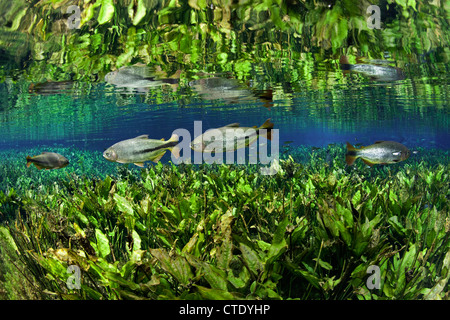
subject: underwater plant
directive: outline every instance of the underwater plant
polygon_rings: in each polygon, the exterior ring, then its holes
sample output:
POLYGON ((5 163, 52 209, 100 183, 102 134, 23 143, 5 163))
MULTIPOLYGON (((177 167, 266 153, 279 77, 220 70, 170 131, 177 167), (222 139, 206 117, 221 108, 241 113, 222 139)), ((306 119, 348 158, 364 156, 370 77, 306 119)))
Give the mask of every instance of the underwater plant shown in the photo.
MULTIPOLYGON (((0 267, 8 275, 0 280, 4 287, 11 286, 11 275, 16 269, 8 261, 27 271, 17 276, 28 293, 43 299, 368 299, 447 299, 450 261, 449 166, 416 157, 400 165, 369 168, 361 163, 346 167, 344 146, 330 146, 322 149, 301 148, 280 160, 281 170, 274 176, 259 175, 258 165, 189 165, 157 164, 141 170, 130 170, 125 166, 99 179, 75 174, 48 182, 54 186, 42 192, 20 188, 0 192, 0 211, 6 220, 1 228, 2 256, 0 267), (369 281, 371 266, 379 267, 379 286, 374 288, 369 281), (305 153, 309 154, 310 161, 301 163, 295 160, 305 153)), ((447 152, 438 152, 436 158, 448 156, 447 152)), ((26 297, 25 293, 15 293, 19 297, 26 297)))

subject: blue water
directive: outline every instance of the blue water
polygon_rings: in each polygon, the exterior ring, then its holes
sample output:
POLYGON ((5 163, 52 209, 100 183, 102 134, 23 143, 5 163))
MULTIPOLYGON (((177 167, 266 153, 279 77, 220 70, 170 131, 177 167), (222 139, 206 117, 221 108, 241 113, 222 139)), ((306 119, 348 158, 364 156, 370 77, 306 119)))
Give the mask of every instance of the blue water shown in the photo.
MULTIPOLYGON (((449 99, 450 92, 447 73, 439 73, 432 78, 407 72, 407 78, 399 81, 381 82, 373 81, 360 77, 352 78, 345 84, 339 83, 321 90, 308 85, 287 92, 285 83, 270 83, 273 92, 271 101, 257 97, 260 93, 245 87, 241 96, 222 99, 204 92, 196 92, 188 85, 179 85, 176 91, 166 85, 152 88, 145 91, 133 89, 125 91, 105 82, 73 84, 67 88, 44 91, 26 91, 30 84, 24 80, 16 81, 6 81, 0 84, 0 92, 2 103, 0 110, 0 150, 14 150, 26 152, 29 148, 40 148, 44 151, 56 146, 72 147, 101 153, 115 142, 145 134, 154 139, 169 138, 175 129, 187 129, 194 139, 194 121, 202 121, 203 131, 237 122, 244 126, 259 126, 269 117, 279 131, 279 145, 325 147, 329 144, 344 144, 348 141, 354 144, 368 145, 378 140, 393 140, 401 143, 413 150, 418 147, 450 150, 449 99)), ((171 159, 169 151, 160 161, 166 162, 171 159)), ((329 74, 341 72, 338 68, 329 74)))

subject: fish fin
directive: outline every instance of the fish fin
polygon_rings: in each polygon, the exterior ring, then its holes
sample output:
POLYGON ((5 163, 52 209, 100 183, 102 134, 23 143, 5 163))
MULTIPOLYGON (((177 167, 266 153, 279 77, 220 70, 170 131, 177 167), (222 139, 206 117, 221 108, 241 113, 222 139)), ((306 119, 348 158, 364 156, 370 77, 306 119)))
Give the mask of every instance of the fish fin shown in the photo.
POLYGON ((162 138, 159 140, 164 141, 165 141, 165 138, 162 138))
POLYGON ((32 158, 29 156, 27 156, 26 159, 27 160, 26 167, 29 168, 32 162, 31 161, 32 158))
POLYGON ((343 55, 340 57, 339 63, 342 64, 350 64, 350 63, 347 56, 343 55))
POLYGON ((347 165, 351 166, 357 158, 358 157, 356 154, 357 149, 353 146, 350 143, 346 142, 347 146, 346 161, 347 165))
POLYGON ((274 125, 270 120, 270 118, 269 118, 258 128, 261 129, 267 129, 267 134, 265 136, 266 139, 270 140, 272 139, 271 130, 274 126, 274 125))
POLYGON ((140 167, 144 167, 144 163, 142 162, 140 163, 134 163, 135 165, 140 167))
POLYGON ((348 155, 346 155, 346 161, 347 165, 351 166, 357 158, 356 156, 348 155))
POLYGON ((374 163, 362 158, 362 161, 367 165, 371 167, 377 163, 374 163))
POLYGON ((146 135, 141 135, 134 138, 135 139, 148 139, 148 134, 144 134, 146 135))
POLYGON ((43 169, 43 167, 38 165, 39 164, 34 163, 35 167, 39 170, 43 169))
POLYGON ((271 120, 270 118, 268 119, 258 128, 263 129, 271 129, 275 126, 274 125, 270 120, 271 120))
POLYGON ((269 129, 268 131, 267 129, 267 133, 265 137, 267 138, 265 139, 272 140, 272 137, 271 132, 273 132, 269 129))
POLYGON ((346 142, 347 147, 347 151, 356 151, 357 149, 352 145, 348 142, 346 142))
POLYGON ((179 136, 175 134, 172 134, 172 135, 168 141, 169 142, 178 142, 179 140, 179 136))
POLYGON ((223 127, 238 127, 241 125, 238 123, 234 123, 226 125, 223 127))
POLYGON ((150 160, 156 163, 158 163, 163 156, 164 156, 165 152, 162 153, 154 158, 150 160))
POLYGON ((174 147, 169 149, 175 158, 178 159, 180 156, 180 148, 177 146, 174 147))
POLYGON ((378 140, 380 141, 375 141, 374 145, 375 144, 377 144, 385 142, 384 140, 378 140))

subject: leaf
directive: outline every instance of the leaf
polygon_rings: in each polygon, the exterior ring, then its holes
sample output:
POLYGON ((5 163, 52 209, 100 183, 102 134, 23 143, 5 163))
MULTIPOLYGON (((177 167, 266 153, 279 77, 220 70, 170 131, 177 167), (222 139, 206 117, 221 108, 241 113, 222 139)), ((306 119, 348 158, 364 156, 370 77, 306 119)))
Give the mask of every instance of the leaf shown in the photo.
POLYGON ((132 216, 134 215, 134 211, 132 206, 128 201, 127 199, 123 197, 118 194, 114 194, 114 200, 116 201, 119 211, 120 211, 128 215, 132 216))
POLYGON ((327 270, 332 270, 332 268, 331 264, 328 263, 319 258, 314 258, 313 260, 317 262, 318 262, 319 265, 323 268, 327 270))
POLYGON ((110 247, 108 238, 98 229, 96 227, 95 231, 95 235, 97 240, 97 247, 99 256, 103 258, 109 255, 110 253, 110 247))
POLYGON ((162 268, 167 272, 171 274, 174 278, 182 284, 186 286, 189 284, 190 280, 194 277, 191 268, 189 264, 184 257, 174 254, 172 257, 165 249, 149 249, 151 255, 155 257, 160 263, 162 268))
POLYGON ((397 216, 393 216, 388 219, 388 223, 399 233, 402 235, 404 235, 406 231, 406 229, 399 223, 398 218, 397 216))
POLYGON ((123 286, 130 288, 131 290, 135 290, 139 289, 140 286, 137 284, 131 281, 124 279, 119 273, 108 271, 107 271, 102 274, 108 279, 108 280, 120 285, 123 286))
POLYGON ((200 260, 193 256, 188 254, 186 258, 189 263, 197 269, 197 273, 208 282, 213 289, 218 289, 226 291, 227 287, 226 274, 214 266, 206 262, 200 260))
POLYGON ((99 14, 97 20, 100 25, 104 24, 110 21, 114 15, 115 9, 114 5, 113 0, 101 0, 101 6, 99 14))
POLYGON ((8 244, 17 252, 19 252, 15 242, 8 229, 4 227, 0 227, 0 236, 4 238, 5 239, 7 244, 8 244))
POLYGON ((243 259, 244 257, 244 262, 249 269, 250 272, 252 273, 256 276, 264 269, 264 265, 257 253, 251 248, 245 244, 241 242, 239 247, 242 253, 243 259))
POLYGON ((286 231, 286 228, 289 222, 288 218, 284 218, 278 225, 274 235, 272 243, 269 249, 266 257, 265 266, 266 271, 268 271, 268 267, 285 252, 287 248, 287 244, 284 236, 286 231))
POLYGON ((202 298, 206 299, 215 300, 232 300, 236 299, 232 294, 226 291, 218 289, 212 289, 204 287, 199 285, 195 285, 195 286, 202 297, 202 298))
POLYGON ((134 230, 132 231, 133 247, 133 251, 136 251, 141 249, 141 239, 138 233, 134 230))
MULTIPOLYGON (((144 0, 137 0, 137 9, 133 17, 130 13, 130 18, 132 18, 132 22, 134 26, 138 25, 145 16, 146 14, 146 6, 144 2, 144 0)), ((134 5, 133 4, 133 1, 131 1, 130 6, 134 5)))

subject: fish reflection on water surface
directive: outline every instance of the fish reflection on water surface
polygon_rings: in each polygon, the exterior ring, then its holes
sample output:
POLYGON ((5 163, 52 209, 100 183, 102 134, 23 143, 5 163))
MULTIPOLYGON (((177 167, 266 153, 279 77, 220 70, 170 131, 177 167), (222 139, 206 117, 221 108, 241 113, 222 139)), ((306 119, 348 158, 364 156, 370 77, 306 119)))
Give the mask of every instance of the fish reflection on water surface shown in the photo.
POLYGON ((348 58, 345 56, 341 56, 339 63, 342 71, 343 70, 345 74, 349 72, 361 74, 373 80, 382 81, 392 81, 401 80, 405 79, 405 75, 400 68, 394 67, 387 65, 392 61, 380 60, 369 60, 370 63, 364 63, 350 64, 348 58))

